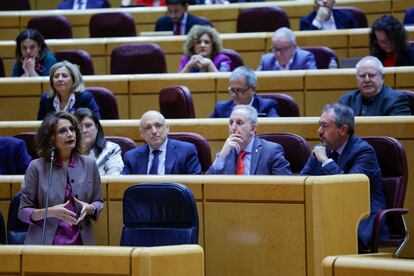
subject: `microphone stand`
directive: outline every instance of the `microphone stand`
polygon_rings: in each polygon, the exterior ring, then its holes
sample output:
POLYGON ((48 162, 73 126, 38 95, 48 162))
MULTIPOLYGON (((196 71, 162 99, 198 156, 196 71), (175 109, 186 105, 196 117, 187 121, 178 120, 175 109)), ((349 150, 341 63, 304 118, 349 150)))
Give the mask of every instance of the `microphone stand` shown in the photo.
POLYGON ((54 159, 55 159, 55 150, 53 147, 50 151, 50 167, 49 171, 48 184, 46 197, 45 206, 45 211, 43 224, 42 235, 41 239, 42 245, 44 245, 44 241, 45 235, 46 226, 48 210, 49 197, 51 184, 51 177, 54 159))

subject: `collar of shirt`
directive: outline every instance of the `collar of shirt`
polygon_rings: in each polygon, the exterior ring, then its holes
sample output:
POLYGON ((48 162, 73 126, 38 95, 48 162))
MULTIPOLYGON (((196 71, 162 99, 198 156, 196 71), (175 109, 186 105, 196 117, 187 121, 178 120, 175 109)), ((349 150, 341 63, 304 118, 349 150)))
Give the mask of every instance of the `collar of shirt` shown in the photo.
MULTIPOLYGON (((76 164, 78 159, 77 155, 72 152, 71 157, 68 164, 69 167, 74 167, 76 164)), ((60 168, 63 167, 63 163, 58 159, 56 158, 54 162, 55 165, 60 168)))
POLYGON ((86 9, 87 4, 87 0, 82 0, 81 5, 79 5, 79 0, 75 0, 74 2, 73 9, 86 9))
POLYGON ((335 151, 340 155, 341 155, 348 141, 348 138, 345 142, 346 143, 344 143, 335 151))
POLYGON ((58 96, 55 96, 53 101, 53 105, 56 112, 63 111, 66 111, 70 113, 74 113, 75 112, 71 112, 73 107, 75 104, 76 98, 74 93, 71 93, 71 94, 68 101, 67 105, 65 106, 63 110, 60 109, 60 100, 58 96))
MULTIPOLYGON (((160 152, 160 154, 158 156, 158 161, 159 159, 158 165, 158 169, 159 175, 164 175, 165 173, 165 166, 166 152, 168 140, 168 137, 164 142, 158 149, 160 152)), ((148 145, 150 150, 149 155, 147 171, 147 175, 152 165, 152 162, 154 157, 152 153, 155 150, 148 145)))
POLYGON ((330 18, 326 21, 325 22, 321 22, 322 28, 320 29, 327 30, 334 30, 338 29, 336 27, 335 21, 333 16, 333 12, 332 10, 330 18))
POLYGON ((244 171, 245 175, 250 175, 251 162, 253 146, 254 138, 253 136, 251 140, 243 151, 247 153, 246 154, 244 158, 244 171))
POLYGON ((284 67, 280 65, 278 61, 276 59, 276 65, 278 66, 280 71, 287 70, 289 70, 291 65, 293 62, 293 60, 296 54, 296 47, 294 51, 294 52, 291 58, 288 62, 284 67))

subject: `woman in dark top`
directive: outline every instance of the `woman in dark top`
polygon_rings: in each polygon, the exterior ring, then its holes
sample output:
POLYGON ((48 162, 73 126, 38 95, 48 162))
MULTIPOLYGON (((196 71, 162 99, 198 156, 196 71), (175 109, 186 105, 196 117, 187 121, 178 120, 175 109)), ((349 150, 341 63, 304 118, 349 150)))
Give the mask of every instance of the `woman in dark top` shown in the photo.
POLYGON ((407 39, 408 37, 407 33, 403 25, 395 18, 389 15, 384 15, 376 20, 371 28, 370 37, 370 54, 378 58, 383 63, 384 67, 403 66, 410 66, 414 65, 414 50, 409 47, 407 39))
POLYGON ((52 52, 48 48, 41 33, 36 30, 32 29, 26 29, 19 34, 16 39, 16 52, 15 56, 16 60, 13 69, 12 76, 15 77, 26 76, 24 77, 41 76, 48 76, 50 69, 57 61, 52 52))
POLYGON ((42 120, 49 113, 60 111, 66 111, 73 114, 79 107, 86 107, 93 111, 98 119, 100 119, 100 111, 93 95, 85 89, 82 76, 77 66, 67 61, 63 61, 53 65, 50 71, 50 85, 51 89, 48 93, 44 93, 41 97, 37 119, 38 120, 42 120))

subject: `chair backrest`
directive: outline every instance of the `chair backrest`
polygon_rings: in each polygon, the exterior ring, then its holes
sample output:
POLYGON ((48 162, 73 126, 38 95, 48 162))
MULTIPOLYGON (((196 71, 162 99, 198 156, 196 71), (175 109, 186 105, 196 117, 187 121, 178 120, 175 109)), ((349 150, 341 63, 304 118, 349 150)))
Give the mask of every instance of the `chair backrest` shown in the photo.
POLYGON ((124 12, 112 12, 110 13, 96 13, 91 16, 89 24, 90 37, 133 37, 137 35, 135 25, 134 19, 131 14, 124 12))
POLYGON ((308 144, 306 140, 302 137, 298 135, 290 133, 271 133, 267 134, 261 134, 257 136, 268 141, 278 143, 283 147, 284 151, 285 158, 290 164, 291 169, 293 174, 298 174, 302 170, 306 163, 310 155, 310 149, 308 144))
POLYGON ((0 212, 0 244, 6 244, 6 233, 5 226, 4 217, 1 211, 0 212))
POLYGON ((225 55, 229 57, 231 60, 231 71, 232 71, 238 67, 244 65, 243 59, 237 51, 231 49, 227 49, 223 48, 220 53, 225 55))
POLYGON ((410 110, 411 110, 411 114, 414 115, 414 92, 409 90, 398 90, 403 93, 407 96, 409 104, 410 110))
POLYGON ((105 136, 106 140, 113 142, 117 144, 121 147, 121 154, 122 158, 123 158, 126 152, 135 148, 136 147, 136 143, 131 139, 127 137, 119 136, 105 136))
POLYGON ((281 27, 290 27, 289 19, 287 15, 284 10, 278 7, 258 7, 252 8, 242 9, 239 13, 237 20, 237 33, 246 32, 273 32, 281 27))
POLYGON ((410 25, 414 24, 414 7, 410 7, 412 8, 408 8, 405 13, 403 23, 406 25, 410 25))
POLYGON ((29 225, 23 222, 18 218, 18 214, 20 202, 21 192, 18 192, 11 200, 9 206, 7 224, 7 236, 8 244, 24 244, 24 242, 29 225))
POLYGON ((95 99, 95 100, 99 107, 99 110, 101 115, 101 119, 119 119, 119 114, 118 109, 117 102, 115 97, 111 91, 103 87, 86 87, 86 89, 92 93, 95 99))
POLYGON ((358 28, 366 28, 368 27, 368 23, 367 18, 364 12, 358 8, 354 7, 346 6, 335 6, 335 9, 342 11, 342 12, 350 14, 355 20, 357 24, 358 28))
POLYGON ((111 74, 139 74, 162 73, 166 73, 167 69, 166 62, 164 54, 162 50, 158 45, 151 43, 139 43, 137 44, 128 44, 119 46, 113 49, 111 55, 111 63, 110 68, 111 74))
POLYGON ((0 57, 0 77, 5 77, 5 72, 3 58, 0 57))
POLYGON ((279 93, 257 93, 258 96, 265 98, 272 99, 277 101, 277 111, 280 117, 299 117, 300 115, 299 108, 294 98, 287 94, 279 93))
POLYGON ((19 10, 31 10, 30 0, 1 0, 0 3, 0 11, 19 10))
POLYGON ((329 68, 329 63, 331 59, 331 57, 334 57, 336 61, 337 65, 339 65, 338 57, 337 56, 335 52, 335 51, 330 48, 323 46, 308 46, 306 47, 300 47, 304 50, 306 50, 314 54, 316 62, 317 68, 320 69, 325 69, 329 68))
POLYGON ((14 137, 22 140, 25 142, 29 155, 34 159, 38 158, 39 156, 37 155, 36 148, 35 140, 36 132, 23 132, 14 136, 14 137))
POLYGON ((71 38, 73 37, 71 25, 70 24, 66 17, 57 15, 53 16, 45 16, 35 17, 31 18, 28 22, 27 28, 34 29, 38 30, 44 37, 46 39, 58 39, 71 38))
POLYGON ((55 51, 54 53, 57 60, 57 61, 61 61, 66 60, 70 62, 79 66, 80 71, 82 75, 93 75, 95 74, 94 69, 94 67, 92 59, 90 55, 87 51, 79 49, 75 49, 77 50, 67 50, 55 51))
POLYGON ((123 225, 121 240, 120 244, 126 246, 158 246, 184 244, 196 244, 198 240, 199 225, 198 218, 197 209, 194 197, 190 189, 181 184, 175 183, 151 183, 147 184, 141 184, 130 187, 125 191, 123 199, 123 225))
POLYGON ((164 117, 169 119, 178 118, 195 118, 194 104, 193 103, 191 92, 186 86, 171 86, 161 90, 159 96, 159 103, 160 111, 164 117))
POLYGON ((194 144, 197 150, 200 163, 202 169, 202 173, 206 172, 210 166, 212 162, 211 157, 211 150, 208 141, 202 136, 200 134, 188 132, 169 132, 167 137, 174 139, 187 142, 194 144))

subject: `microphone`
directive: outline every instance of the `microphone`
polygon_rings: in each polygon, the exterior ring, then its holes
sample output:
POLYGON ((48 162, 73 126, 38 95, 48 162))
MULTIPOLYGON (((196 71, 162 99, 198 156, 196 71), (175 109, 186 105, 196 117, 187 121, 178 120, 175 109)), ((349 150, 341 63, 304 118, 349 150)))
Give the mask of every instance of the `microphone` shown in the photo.
POLYGON ((45 207, 45 211, 43 225, 41 240, 43 246, 44 245, 44 241, 45 235, 46 226, 48 210, 48 206, 49 198, 51 183, 51 176, 53 167, 53 163, 55 158, 56 149, 53 147, 48 151, 50 155, 50 163, 48 180, 48 184, 46 196, 45 207))

